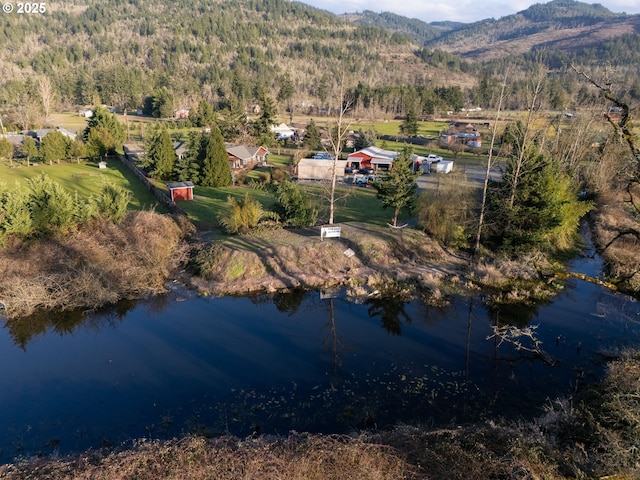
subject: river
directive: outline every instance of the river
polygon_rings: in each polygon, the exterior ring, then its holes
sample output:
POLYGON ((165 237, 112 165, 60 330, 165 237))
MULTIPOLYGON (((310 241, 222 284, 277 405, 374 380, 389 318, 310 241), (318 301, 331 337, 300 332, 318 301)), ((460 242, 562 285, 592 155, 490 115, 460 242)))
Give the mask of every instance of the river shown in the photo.
MULTIPOLYGON (((582 384, 602 378, 603 359, 625 347, 637 347, 640 336, 640 304, 629 297, 577 279, 569 279, 561 293, 548 304, 499 310, 488 310, 481 297, 455 297, 444 307, 429 306, 419 300, 408 302, 372 297, 361 303, 350 302, 342 292, 297 291, 292 293, 242 297, 204 298, 173 284, 169 294, 135 302, 125 302, 99 312, 44 313, 5 325, 0 334, 0 413, 0 461, 23 455, 78 452, 90 448, 127 446, 135 438, 168 438, 188 433, 249 435, 259 433, 287 434, 290 430, 330 433, 346 433, 365 428, 383 428, 402 422, 438 427, 496 417, 533 418, 554 398, 570 395, 582 384), (531 332, 538 344, 521 336, 522 348, 493 336, 495 325, 513 325, 531 332)), ((586 256, 572 262, 571 269, 595 275, 601 267, 597 258, 586 256)))

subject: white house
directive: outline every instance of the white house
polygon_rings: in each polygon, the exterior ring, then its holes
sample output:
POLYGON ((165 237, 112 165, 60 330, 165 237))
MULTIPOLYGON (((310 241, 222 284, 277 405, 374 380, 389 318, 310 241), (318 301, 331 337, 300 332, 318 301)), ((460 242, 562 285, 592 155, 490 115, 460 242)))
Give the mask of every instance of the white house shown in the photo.
POLYGON ((279 124, 281 125, 275 126, 276 125, 271 126, 271 131, 279 140, 286 139, 293 137, 295 133, 295 130, 284 123, 279 124))

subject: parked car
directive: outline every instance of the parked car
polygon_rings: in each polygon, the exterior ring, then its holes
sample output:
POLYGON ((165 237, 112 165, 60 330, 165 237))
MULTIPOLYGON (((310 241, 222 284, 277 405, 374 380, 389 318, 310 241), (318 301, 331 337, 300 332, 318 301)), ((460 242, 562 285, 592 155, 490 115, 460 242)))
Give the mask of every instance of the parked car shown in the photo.
POLYGON ((373 168, 367 167, 363 168, 360 168, 358 172, 362 174, 368 175, 369 174, 373 173, 373 168))
POLYGON ((351 174, 356 172, 356 169, 353 167, 346 167, 345 170, 345 174, 351 174))
POLYGON ((375 181, 375 175, 366 175, 358 177, 355 180, 355 184, 359 186, 364 186, 365 188, 368 184, 369 185, 375 181))
POLYGON ((432 154, 430 154, 426 157, 428 162, 438 162, 443 160, 443 157, 438 155, 432 154))
POLYGON ((326 152, 320 152, 313 155, 312 158, 315 159, 333 160, 334 158, 334 156, 326 152))

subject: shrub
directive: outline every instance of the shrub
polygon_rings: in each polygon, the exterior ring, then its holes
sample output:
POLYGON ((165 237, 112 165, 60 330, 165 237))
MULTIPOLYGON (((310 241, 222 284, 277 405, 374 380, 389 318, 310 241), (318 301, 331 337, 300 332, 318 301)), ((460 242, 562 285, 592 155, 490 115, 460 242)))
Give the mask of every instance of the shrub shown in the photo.
POLYGON ((452 188, 442 188, 426 191, 420 196, 418 204, 418 221, 420 226, 437 241, 449 246, 464 247, 467 242, 467 228, 474 202, 471 192, 467 189, 452 186, 452 188))
POLYGON ((274 209, 284 223, 291 226, 298 227, 303 227, 310 226, 315 224, 318 216, 318 208, 313 205, 309 197, 303 194, 298 185, 290 181, 284 181, 278 185, 275 192, 276 202, 274 209))
POLYGON ((110 184, 105 184, 102 188, 100 195, 97 200, 98 210, 103 217, 115 223, 120 223, 126 214, 129 201, 131 197, 131 193, 117 186, 110 184))
POLYGON ((226 203, 227 209, 219 218, 221 224, 227 232, 233 234, 242 233, 246 233, 257 226, 260 221, 265 215, 262 205, 256 200, 252 199, 246 194, 243 198, 239 198, 229 196, 226 203))

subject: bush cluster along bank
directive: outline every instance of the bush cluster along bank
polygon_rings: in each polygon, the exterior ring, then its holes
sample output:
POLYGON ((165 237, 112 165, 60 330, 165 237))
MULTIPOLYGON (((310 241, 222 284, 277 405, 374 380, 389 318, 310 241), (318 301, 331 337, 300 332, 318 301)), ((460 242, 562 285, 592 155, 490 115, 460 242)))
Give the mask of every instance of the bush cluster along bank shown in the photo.
POLYGON ((148 211, 128 213, 120 224, 115 224, 105 220, 96 220, 88 227, 74 232, 60 239, 34 239, 27 243, 18 243, 0 250, 0 298, 4 306, 4 312, 10 319, 28 315, 39 309, 71 309, 79 307, 96 308, 128 298, 136 298, 165 291, 169 274, 180 262, 182 230, 173 218, 148 211))

